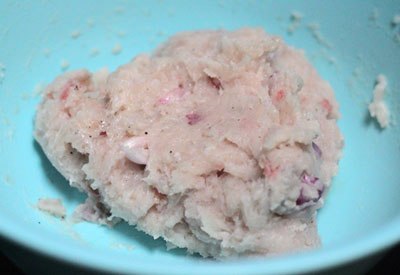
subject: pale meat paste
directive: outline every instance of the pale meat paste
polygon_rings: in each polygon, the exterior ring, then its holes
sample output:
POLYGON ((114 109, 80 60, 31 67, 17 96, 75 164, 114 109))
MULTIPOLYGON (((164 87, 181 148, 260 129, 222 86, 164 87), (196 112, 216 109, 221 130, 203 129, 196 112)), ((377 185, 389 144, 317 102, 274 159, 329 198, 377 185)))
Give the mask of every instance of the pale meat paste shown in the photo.
POLYGON ((285 45, 278 37, 270 36, 260 29, 243 29, 235 31, 202 31, 181 33, 171 38, 151 55, 141 54, 109 75, 106 69, 93 74, 85 70, 64 73, 48 86, 36 117, 36 138, 52 163, 69 181, 71 185, 89 194, 88 204, 97 209, 85 212, 95 214, 95 219, 111 221, 121 218, 155 238, 163 237, 170 246, 187 248, 189 252, 218 258, 255 255, 270 255, 313 248, 320 245, 316 224, 316 209, 320 208, 332 180, 337 171, 343 140, 337 125, 338 106, 329 83, 323 81, 301 52, 285 45))

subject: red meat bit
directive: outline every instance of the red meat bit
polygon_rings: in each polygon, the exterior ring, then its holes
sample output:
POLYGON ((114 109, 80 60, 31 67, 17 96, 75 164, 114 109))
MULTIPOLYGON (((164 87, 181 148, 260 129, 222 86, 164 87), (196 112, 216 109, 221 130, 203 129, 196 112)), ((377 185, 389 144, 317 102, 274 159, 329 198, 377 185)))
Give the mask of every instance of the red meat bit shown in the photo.
POLYGON ((64 89, 61 94, 60 97, 61 100, 66 100, 68 98, 69 94, 69 89, 67 88, 68 89, 64 89))
POLYGON ((217 177, 222 177, 220 176, 224 175, 225 171, 224 173, 224 168, 220 169, 222 170, 218 170, 216 174, 217 174, 217 177))
POLYGON ((304 193, 303 189, 301 189, 300 192, 300 194, 296 201, 296 205, 301 206, 304 204, 309 203, 311 201, 315 203, 317 202, 319 198, 316 198, 312 199, 305 196, 304 193))
POLYGON ((187 121, 187 122, 189 125, 193 125, 197 123, 201 120, 201 116, 199 114, 195 113, 190 113, 186 115, 187 121))
POLYGON ((105 137, 107 136, 107 132, 105 131, 101 131, 99 134, 100 136, 105 137))
POLYGON ((159 104, 164 105, 169 103, 170 102, 170 98, 169 96, 165 96, 167 97, 160 98, 158 101, 159 104))
MULTIPOLYGON (((71 89, 72 86, 76 86, 74 82, 72 81, 68 81, 64 86, 61 92, 60 97, 61 100, 66 100, 68 97, 71 90, 71 89)), ((79 87, 75 87, 76 89, 79 87)))
POLYGON ((304 193, 303 189, 304 188, 300 189, 300 194, 296 201, 296 205, 301 206, 306 203, 308 203, 312 201, 313 203, 317 203, 320 199, 322 196, 324 189, 324 188, 321 190, 317 190, 318 192, 318 197, 314 198, 310 198, 304 195, 304 193))
POLYGON ((314 185, 319 179, 319 178, 312 175, 310 175, 305 171, 304 170, 300 177, 301 181, 302 182, 310 185, 314 185))
POLYGON ((331 113, 333 108, 330 102, 328 101, 330 100, 324 99, 323 99, 321 103, 322 107, 329 113, 327 114, 331 113))
POLYGON ((276 101, 280 101, 284 99, 285 97, 285 92, 283 90, 279 90, 276 94, 275 99, 276 101))
POLYGON ((50 93, 47 93, 46 97, 49 99, 54 99, 54 95, 53 92, 48 92, 50 93))
POLYGON ((68 97, 70 93, 72 87, 76 90, 78 90, 79 87, 78 86, 75 82, 76 81, 68 81, 63 88, 62 91, 60 95, 60 99, 62 100, 66 100, 68 97))
POLYGON ((296 201, 296 205, 300 206, 310 201, 308 200, 310 199, 305 198, 304 194, 303 193, 303 189, 300 189, 300 194, 296 201))
POLYGON ((316 189, 318 193, 318 197, 310 197, 305 194, 304 193, 304 185, 300 190, 300 194, 295 203, 299 206, 303 205, 303 204, 311 202, 315 204, 321 197, 324 191, 325 187, 320 181, 318 177, 311 175, 310 175, 305 171, 303 171, 300 177, 301 182, 306 185, 311 186, 314 190, 316 189))
POLYGON ((215 88, 219 90, 223 87, 222 86, 221 82, 218 78, 212 77, 208 77, 208 80, 211 85, 215 88))
POLYGON ((273 166, 269 163, 267 163, 264 169, 264 176, 265 176, 269 178, 276 176, 280 168, 280 166, 279 165, 275 167, 271 167, 273 166))

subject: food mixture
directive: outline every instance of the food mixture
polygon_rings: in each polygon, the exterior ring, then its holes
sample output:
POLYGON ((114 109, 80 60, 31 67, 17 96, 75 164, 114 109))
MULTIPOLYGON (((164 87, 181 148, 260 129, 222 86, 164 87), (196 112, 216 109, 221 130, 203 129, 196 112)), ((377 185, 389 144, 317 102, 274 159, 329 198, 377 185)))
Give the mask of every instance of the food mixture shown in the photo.
POLYGON ((142 54, 110 74, 105 70, 94 73, 83 70, 65 73, 46 88, 44 98, 37 111, 35 136, 53 165, 68 179, 71 185, 88 194, 88 201, 77 209, 84 219, 108 224, 122 219, 155 238, 163 237, 170 247, 182 247, 206 257, 224 258, 233 256, 270 255, 313 248, 320 244, 316 224, 316 210, 321 207, 333 177, 337 172, 343 141, 337 125, 338 106, 329 83, 323 81, 301 52, 286 45, 278 37, 270 36, 260 29, 242 29, 235 31, 202 31, 181 33, 171 38, 151 55, 142 54))

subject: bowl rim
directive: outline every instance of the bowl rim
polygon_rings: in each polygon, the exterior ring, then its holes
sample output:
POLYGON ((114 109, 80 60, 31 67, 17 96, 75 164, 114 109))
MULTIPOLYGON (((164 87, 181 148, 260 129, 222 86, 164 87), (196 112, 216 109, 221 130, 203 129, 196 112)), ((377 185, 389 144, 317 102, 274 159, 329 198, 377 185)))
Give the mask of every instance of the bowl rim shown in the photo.
POLYGON ((234 262, 229 260, 223 262, 200 260, 194 270, 192 262, 172 264, 171 260, 161 260, 155 265, 153 260, 139 257, 132 257, 122 254, 117 257, 110 257, 109 251, 90 248, 84 250, 76 244, 60 249, 59 243, 50 238, 46 238, 45 235, 36 235, 25 227, 21 226, 14 220, 2 218, 3 223, 0 223, 0 235, 17 244, 48 257, 65 263, 93 270, 124 274, 131 273, 149 274, 147 273, 168 274, 202 274, 206 273, 213 274, 260 274, 274 274, 305 273, 325 270, 334 267, 338 267, 382 251, 400 241, 400 216, 366 235, 349 243, 329 247, 328 249, 320 249, 289 255, 255 259, 241 259, 234 262))

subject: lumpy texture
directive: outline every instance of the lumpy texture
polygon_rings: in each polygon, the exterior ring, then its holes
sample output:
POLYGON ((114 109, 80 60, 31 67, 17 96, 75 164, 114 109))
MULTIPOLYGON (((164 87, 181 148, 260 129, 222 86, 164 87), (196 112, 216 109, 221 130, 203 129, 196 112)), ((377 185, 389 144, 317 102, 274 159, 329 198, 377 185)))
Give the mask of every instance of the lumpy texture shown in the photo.
POLYGON ((313 248, 320 244, 315 221, 316 211, 321 206, 337 169, 343 141, 336 123, 338 118, 338 106, 330 85, 321 79, 300 51, 290 48, 278 38, 267 34, 262 29, 243 29, 235 31, 202 31, 181 33, 171 38, 151 55, 140 55, 110 74, 105 70, 93 73, 83 70, 63 74, 47 87, 43 101, 38 110, 36 121, 36 138, 55 167, 69 180, 70 184, 89 194, 87 204, 81 208, 85 219, 106 222, 122 219, 156 238, 163 237, 171 247, 182 247, 205 256, 221 258, 233 256, 268 255, 313 248))

